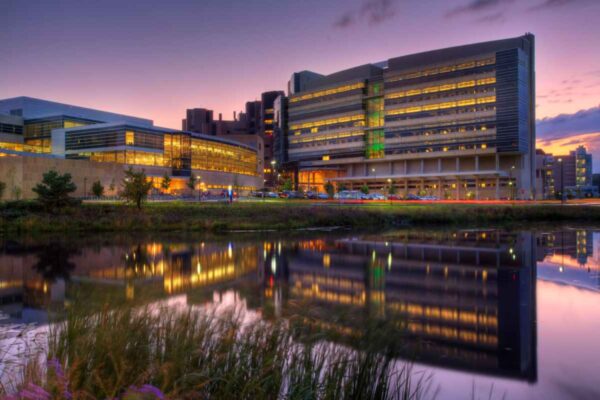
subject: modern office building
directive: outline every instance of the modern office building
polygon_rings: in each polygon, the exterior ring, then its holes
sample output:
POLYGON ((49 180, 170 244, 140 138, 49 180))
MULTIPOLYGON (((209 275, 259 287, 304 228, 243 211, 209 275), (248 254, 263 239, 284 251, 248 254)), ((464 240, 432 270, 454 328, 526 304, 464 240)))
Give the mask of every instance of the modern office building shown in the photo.
POLYGON ((253 190, 262 186, 262 169, 259 169, 257 150, 246 144, 218 137, 154 126, 151 120, 25 97, 0 100, 0 158, 4 167, 0 169, 0 179, 12 186, 8 191, 27 197, 31 195, 31 186, 41 178, 41 174, 52 167, 72 174, 80 190, 79 195, 86 195, 92 181, 100 180, 106 188, 114 186, 113 193, 117 191, 115 184, 121 181, 124 170, 130 167, 144 169, 159 188, 163 177, 167 175, 173 177, 169 191, 180 192, 188 190, 188 183, 191 175, 197 178, 198 187, 208 190, 220 190, 232 185, 242 190, 253 190))
POLYGON ((342 183, 349 187, 367 185, 373 190, 382 190, 394 183, 401 194, 426 194, 448 199, 490 199, 516 197, 527 200, 533 196, 535 164, 535 102, 534 35, 527 34, 520 37, 462 46, 393 58, 381 63, 363 65, 324 76, 308 71, 295 73, 288 84, 289 92, 287 133, 288 151, 288 166, 298 171, 299 187, 322 189, 325 182, 342 183))
POLYGON ((277 186, 277 178, 279 167, 274 157, 274 104, 276 99, 285 93, 281 91, 270 91, 262 93, 261 98, 261 110, 260 133, 264 141, 264 146, 265 186, 272 187, 277 186))
POLYGON ((593 166, 592 155, 587 152, 585 146, 579 146, 576 150, 572 151, 567 155, 555 155, 552 169, 554 178, 554 190, 560 197, 563 192, 566 197, 579 197, 594 196, 598 195, 598 187, 593 186, 592 177, 593 166))

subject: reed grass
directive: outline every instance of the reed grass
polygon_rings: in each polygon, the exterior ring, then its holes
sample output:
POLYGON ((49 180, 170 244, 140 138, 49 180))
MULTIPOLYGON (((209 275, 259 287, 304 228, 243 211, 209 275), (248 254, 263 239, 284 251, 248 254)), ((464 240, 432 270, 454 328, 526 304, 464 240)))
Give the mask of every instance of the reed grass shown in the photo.
POLYGON ((392 351, 379 348, 356 349, 323 340, 321 336, 295 328, 292 320, 267 321, 259 319, 249 322, 239 310, 212 312, 150 307, 108 307, 92 313, 76 306, 69 310, 62 321, 52 325, 48 335, 47 352, 48 366, 34 364, 24 369, 31 370, 18 386, 23 391, 44 390, 53 399, 65 398, 78 399, 107 398, 140 399, 145 398, 202 399, 418 399, 428 396, 431 384, 430 377, 415 374, 410 365, 395 360, 392 351))

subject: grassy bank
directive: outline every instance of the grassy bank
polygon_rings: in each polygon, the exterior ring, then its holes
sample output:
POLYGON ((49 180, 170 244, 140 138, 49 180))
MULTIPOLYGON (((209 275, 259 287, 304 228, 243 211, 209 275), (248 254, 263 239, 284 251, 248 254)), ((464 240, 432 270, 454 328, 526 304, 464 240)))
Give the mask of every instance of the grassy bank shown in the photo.
POLYGON ((87 204, 62 210, 56 214, 47 213, 33 202, 0 203, 0 232, 88 232, 173 231, 223 232, 235 230, 289 230, 316 227, 343 227, 363 229, 370 228, 376 229, 391 228, 408 225, 451 224, 472 225, 481 224, 562 223, 600 223, 600 207, 580 205, 574 206, 513 204, 425 204, 421 203, 346 205, 340 205, 336 203, 316 204, 306 201, 275 201, 271 202, 242 202, 231 205, 219 203, 185 203, 181 202, 149 203, 141 210, 121 204, 87 204))
POLYGON ((195 311, 176 311, 171 308, 146 307, 142 309, 123 306, 91 313, 75 307, 68 312, 66 319, 53 325, 47 337, 47 349, 38 360, 24 360, 14 384, 0 386, 0 394, 14 399, 27 398, 23 393, 34 393, 36 398, 184 399, 417 399, 427 394, 431 380, 422 374, 414 375, 409 365, 394 361, 394 349, 374 345, 371 337, 365 338, 359 346, 360 351, 326 342, 319 333, 296 327, 293 317, 286 321, 254 321, 233 310, 210 313, 195 311))

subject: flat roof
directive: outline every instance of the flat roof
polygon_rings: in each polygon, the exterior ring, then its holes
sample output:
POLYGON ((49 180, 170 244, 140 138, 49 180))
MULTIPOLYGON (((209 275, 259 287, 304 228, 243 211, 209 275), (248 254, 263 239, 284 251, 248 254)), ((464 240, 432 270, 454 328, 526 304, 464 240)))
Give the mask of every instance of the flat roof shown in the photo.
POLYGON ((189 135, 192 137, 236 146, 248 149, 255 152, 258 150, 253 147, 237 141, 226 139, 220 137, 204 134, 194 132, 184 131, 154 126, 139 125, 126 122, 115 122, 113 123, 102 123, 69 128, 64 129, 65 133, 69 132, 96 131, 100 131, 115 128, 119 128, 137 130, 152 131, 163 134, 168 133, 181 133, 189 135))

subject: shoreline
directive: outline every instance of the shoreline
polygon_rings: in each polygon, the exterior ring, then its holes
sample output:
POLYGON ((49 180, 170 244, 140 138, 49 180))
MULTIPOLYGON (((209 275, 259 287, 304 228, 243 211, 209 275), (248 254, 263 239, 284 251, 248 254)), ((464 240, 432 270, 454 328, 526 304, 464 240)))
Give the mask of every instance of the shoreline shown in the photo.
POLYGON ((481 224, 506 225, 568 223, 591 224, 600 223, 600 207, 591 205, 562 206, 553 204, 484 204, 404 203, 398 204, 368 203, 364 204, 314 203, 306 201, 239 202, 232 205, 221 203, 194 203, 173 201, 168 203, 148 203, 140 210, 122 203, 85 203, 79 206, 64 209, 55 214, 47 213, 35 202, 22 202, 0 203, 0 233, 65 233, 69 232, 88 233, 119 232, 173 232, 242 233, 334 229, 389 229, 422 226, 471 226, 481 224))

